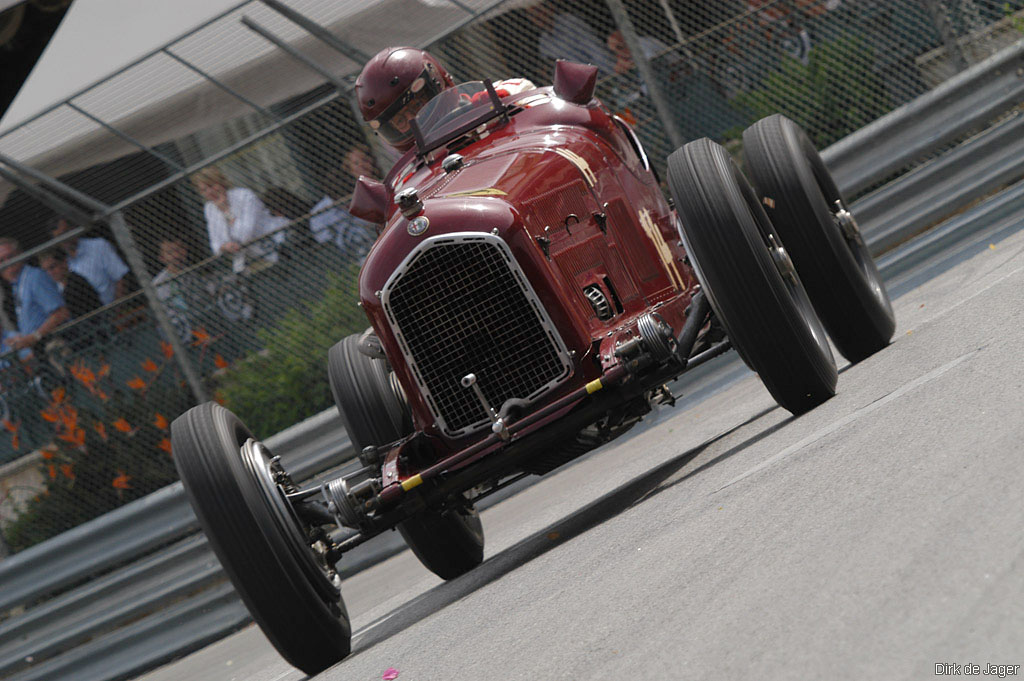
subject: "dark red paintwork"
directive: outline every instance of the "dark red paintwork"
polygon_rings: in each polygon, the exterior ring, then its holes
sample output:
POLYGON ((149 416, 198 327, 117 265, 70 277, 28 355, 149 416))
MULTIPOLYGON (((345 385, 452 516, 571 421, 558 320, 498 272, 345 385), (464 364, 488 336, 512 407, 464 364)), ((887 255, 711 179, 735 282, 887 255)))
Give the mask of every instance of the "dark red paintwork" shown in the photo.
MULTIPOLYGON (((645 168, 622 124, 596 101, 581 106, 557 98, 548 87, 505 99, 514 112, 507 123, 493 124, 484 137, 457 151, 465 158, 463 168, 448 174, 441 168, 442 151, 421 162, 412 151, 401 158, 385 181, 390 199, 387 225, 367 259, 360 277, 360 300, 386 351, 408 397, 417 429, 429 436, 439 459, 474 445, 490 434, 486 431, 454 441, 442 435, 404 362, 377 295, 397 267, 426 238, 448 233, 478 231, 498 234, 509 246, 573 356, 574 375, 535 405, 538 409, 581 388, 615 366, 614 344, 636 334, 636 318, 653 308, 676 330, 682 328, 688 305, 699 284, 687 263, 672 212, 651 172, 645 168), (408 220, 397 210, 392 197, 408 187, 415 187, 423 203, 422 214, 429 218, 429 230, 420 237, 407 232, 408 220), (623 310, 607 321, 600 321, 582 291, 586 285, 599 284, 609 296, 609 282, 623 310), (546 255, 537 238, 548 239, 546 255)), ((400 470, 402 478, 417 471, 400 470)))

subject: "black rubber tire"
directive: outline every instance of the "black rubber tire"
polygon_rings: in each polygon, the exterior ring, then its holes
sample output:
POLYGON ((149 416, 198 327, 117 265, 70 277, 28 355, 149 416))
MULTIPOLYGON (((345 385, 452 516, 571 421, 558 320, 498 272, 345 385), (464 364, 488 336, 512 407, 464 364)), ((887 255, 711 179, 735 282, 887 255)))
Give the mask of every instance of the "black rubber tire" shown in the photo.
POLYGON ((393 442, 412 432, 412 422, 408 407, 397 397, 390 384, 389 371, 386 361, 365 356, 358 348, 360 334, 353 334, 339 341, 328 351, 328 373, 330 386, 337 408, 351 440, 359 452, 368 445, 379 446, 393 442))
POLYGON ((269 640, 289 663, 312 676, 345 658, 350 653, 351 627, 346 608, 337 585, 321 568, 312 550, 302 544, 306 533, 293 514, 281 513, 281 506, 275 506, 258 479, 253 460, 242 457, 241 447, 252 435, 232 412, 212 402, 192 408, 171 424, 173 457, 187 494, 210 543, 244 603, 269 640))
POLYGON ((796 274, 784 279, 769 248, 769 237, 779 240, 750 186, 724 148, 705 138, 686 144, 668 158, 668 183, 680 219, 682 238, 711 305, 729 335, 731 341, 779 404, 796 415, 804 412, 834 396, 838 373, 824 330, 796 274))
POLYGON ((428 510, 421 512, 398 525, 398 530, 412 551, 426 568, 445 580, 454 579, 480 565, 483 560, 484 536, 482 524, 476 509, 471 508, 466 510, 450 509, 440 513, 428 510))
MULTIPOLYGON (((372 359, 358 350, 359 335, 351 335, 330 348, 328 360, 329 379, 336 404, 352 441, 359 451, 370 445, 380 446, 397 440, 412 432, 411 416, 407 405, 399 399, 390 384, 387 366, 383 360, 372 359)), ((398 524, 398 530, 412 551, 426 568, 446 580, 455 578, 479 565, 483 559, 484 535, 479 516, 475 509, 448 509, 441 511, 429 508, 398 524)))
POLYGON ((835 201, 846 209, 846 204, 825 165, 810 139, 795 122, 777 113, 759 121, 743 132, 744 152, 748 173, 769 217, 782 239, 815 308, 839 352, 852 362, 860 361, 888 345, 895 329, 894 313, 882 279, 858 230, 852 237, 845 236, 835 218, 835 201))

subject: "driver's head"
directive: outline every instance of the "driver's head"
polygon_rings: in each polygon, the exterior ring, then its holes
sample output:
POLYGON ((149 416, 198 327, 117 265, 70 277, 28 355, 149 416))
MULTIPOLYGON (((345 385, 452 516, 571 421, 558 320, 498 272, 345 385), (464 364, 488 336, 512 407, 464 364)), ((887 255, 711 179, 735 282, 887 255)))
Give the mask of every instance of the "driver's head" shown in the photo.
POLYGON ((429 100, 440 92, 454 86, 453 80, 439 61, 427 52, 416 48, 401 47, 383 49, 366 63, 355 84, 359 107, 365 121, 387 142, 398 150, 405 151, 411 148, 414 143, 410 122, 429 100))

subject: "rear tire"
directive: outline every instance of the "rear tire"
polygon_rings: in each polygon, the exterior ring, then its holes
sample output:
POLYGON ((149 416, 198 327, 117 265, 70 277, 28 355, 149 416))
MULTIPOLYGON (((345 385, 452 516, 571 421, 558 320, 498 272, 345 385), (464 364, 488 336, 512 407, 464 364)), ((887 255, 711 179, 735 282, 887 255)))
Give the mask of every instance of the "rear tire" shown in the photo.
POLYGON ((681 223, 681 235, 708 298, 734 345, 779 404, 796 415, 804 412, 834 396, 838 374, 825 332, 772 226, 751 188, 723 147, 703 138, 690 143, 673 153, 668 160, 668 182, 681 223))
POLYGON ((398 398, 390 383, 388 366, 385 361, 368 357, 359 351, 359 333, 343 338, 328 351, 328 371, 330 387, 339 413, 351 440, 359 451, 370 445, 378 446, 391 443, 412 432, 411 414, 406 404, 398 398))
MULTIPOLYGON (((339 342, 329 350, 328 364, 330 383, 337 407, 351 439, 358 452, 370 445, 379 446, 391 443, 411 433, 413 429, 409 408, 392 387, 385 361, 371 358, 358 351, 359 335, 352 335, 339 342)), ((483 559, 484 534, 478 513, 459 499, 453 499, 451 508, 442 510, 427 508, 399 524, 398 530, 412 551, 426 568, 446 580, 455 578, 479 565, 483 559)))
POLYGON ((895 329, 894 313, 882 279, 852 217, 845 222, 845 231, 837 214, 840 209, 848 211, 835 183, 810 139, 798 125, 784 116, 777 114, 758 121, 743 133, 744 153, 751 181, 765 206, 765 210, 786 246, 815 309, 840 353, 852 362, 860 361, 888 345, 895 329))
POLYGON ((286 474, 261 446, 254 446, 250 432, 232 412, 212 402, 192 408, 173 422, 171 432, 174 460, 188 496, 210 544, 249 611, 273 645, 288 662, 312 676, 345 658, 350 652, 351 627, 336 572, 309 546, 307 531, 286 500, 279 480, 287 480, 286 474))
POLYGON ((430 510, 419 513, 399 524, 398 530, 416 556, 425 567, 443 579, 448 580, 456 578, 478 566, 483 560, 484 536, 482 524, 478 512, 473 508, 463 509, 451 509, 441 512, 430 510))

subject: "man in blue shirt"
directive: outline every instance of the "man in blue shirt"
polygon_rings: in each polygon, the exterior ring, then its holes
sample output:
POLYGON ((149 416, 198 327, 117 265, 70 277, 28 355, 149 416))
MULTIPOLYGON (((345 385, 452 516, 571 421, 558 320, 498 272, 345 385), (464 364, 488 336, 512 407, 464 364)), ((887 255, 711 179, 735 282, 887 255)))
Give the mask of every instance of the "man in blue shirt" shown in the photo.
POLYGON ((21 252, 19 244, 15 239, 4 237, 0 239, 0 274, 11 286, 15 302, 18 334, 6 339, 7 345, 18 350, 29 348, 36 344, 45 336, 70 318, 68 310, 58 288, 52 279, 42 270, 22 262, 3 268, 2 263, 21 252))
POLYGON ((350 194, 353 181, 361 174, 371 178, 376 176, 372 158, 368 152, 357 147, 349 151, 345 160, 346 170, 335 168, 328 173, 325 184, 325 196, 311 209, 310 228, 315 240, 320 243, 331 241, 349 258, 362 263, 374 242, 376 234, 375 226, 351 215, 341 201, 341 197, 350 194))
MULTIPOLYGON (((102 238, 74 238, 60 244, 67 254, 67 263, 70 270, 86 279, 98 293, 101 303, 106 306, 116 298, 123 297, 127 292, 127 282, 125 278, 129 270, 110 242, 102 238)), ((64 218, 57 218, 51 234, 55 238, 70 230, 71 226, 64 218)))

